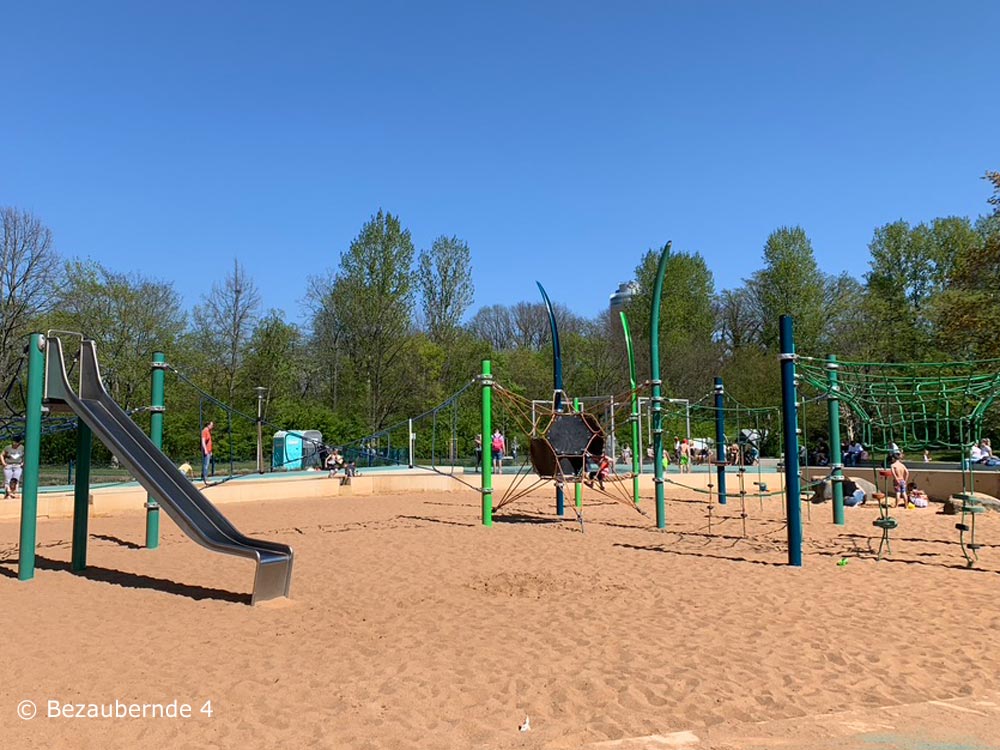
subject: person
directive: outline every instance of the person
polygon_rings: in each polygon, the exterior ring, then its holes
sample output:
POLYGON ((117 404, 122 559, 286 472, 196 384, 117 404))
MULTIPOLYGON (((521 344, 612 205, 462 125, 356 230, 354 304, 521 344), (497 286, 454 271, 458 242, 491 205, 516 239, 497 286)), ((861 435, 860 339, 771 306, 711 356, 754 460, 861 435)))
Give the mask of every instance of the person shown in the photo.
POLYGON ((343 460, 337 449, 334 448, 330 450, 324 465, 328 470, 328 478, 334 477, 339 469, 343 467, 343 460))
POLYGON ((22 442, 20 437, 15 437, 10 445, 6 447, 0 455, 0 464, 3 468, 4 478, 4 498, 16 499, 21 482, 24 459, 24 451, 22 442))
POLYGON ((502 474, 502 463, 505 453, 505 442, 504 437, 498 428, 494 433, 492 438, 491 445, 494 471, 498 474, 502 474))
POLYGON ((203 457, 202 468, 202 481, 207 484, 208 483, 209 469, 213 454, 212 431, 214 428, 214 421, 209 421, 202 430, 201 435, 201 448, 203 457))
POLYGON ((993 454, 989 438, 985 438, 980 441, 979 446, 981 456, 979 462, 980 463, 987 466, 995 466, 1000 465, 1000 459, 996 458, 993 454))
POLYGON ((895 507, 903 506, 907 508, 908 502, 907 492, 909 480, 909 471, 902 461, 899 453, 892 454, 892 461, 890 468, 894 483, 895 497, 896 498, 895 507))
POLYGON ((690 473, 690 462, 691 458, 690 447, 686 438, 680 442, 680 457, 679 464, 681 473, 690 473))
POLYGON ((603 452, 599 460, 596 464, 590 462, 588 453, 588 466, 592 467, 588 473, 588 486, 592 486, 595 480, 598 482, 600 489, 604 490, 604 480, 607 479, 611 472, 611 461, 609 456, 603 452))
POLYGON ((632 451, 630 445, 625 445, 622 451, 622 462, 629 467, 632 463, 632 451))
POLYGON ((476 434, 474 441, 475 459, 475 473, 479 473, 481 469, 483 452, 482 438, 482 434, 476 434))
POLYGON ((932 460, 930 453, 928 448, 925 448, 923 452, 923 462, 926 463, 930 463, 932 460))
POLYGON ((849 446, 845 458, 845 464, 849 466, 857 466, 861 458, 864 449, 860 442, 854 440, 849 446))
POLYGON ((664 471, 668 470, 670 462, 669 451, 665 448, 661 450, 662 458, 661 462, 664 471))
POLYGON ((983 453, 981 448, 979 444, 975 443, 971 445, 969 457, 972 463, 983 463, 983 453))
POLYGON ((511 449, 512 463, 515 467, 517 464, 517 459, 519 448, 519 444, 516 438, 513 441, 511 449))

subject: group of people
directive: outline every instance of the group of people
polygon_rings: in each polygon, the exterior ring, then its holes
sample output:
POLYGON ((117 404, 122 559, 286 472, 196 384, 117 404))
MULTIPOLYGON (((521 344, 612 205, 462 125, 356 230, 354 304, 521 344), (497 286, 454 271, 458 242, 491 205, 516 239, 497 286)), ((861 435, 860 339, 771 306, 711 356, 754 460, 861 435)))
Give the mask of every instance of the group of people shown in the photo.
POLYGON ((996 458, 992 450, 990 438, 984 438, 978 442, 980 443, 971 445, 969 458, 972 463, 990 466, 995 466, 1000 465, 1000 458, 996 458))
POLYGON ((336 447, 323 446, 328 452, 324 460, 324 467, 328 472, 328 478, 334 478, 340 471, 344 471, 344 477, 351 477, 356 476, 356 463, 353 461, 347 461, 336 447))

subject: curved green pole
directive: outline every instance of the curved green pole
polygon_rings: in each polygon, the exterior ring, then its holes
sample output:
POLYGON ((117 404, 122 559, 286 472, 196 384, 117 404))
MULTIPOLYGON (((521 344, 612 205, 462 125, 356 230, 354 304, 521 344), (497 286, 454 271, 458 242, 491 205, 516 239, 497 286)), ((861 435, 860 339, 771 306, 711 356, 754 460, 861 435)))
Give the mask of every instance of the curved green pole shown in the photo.
POLYGON ((655 486, 657 528, 662 529, 666 527, 663 476, 662 451, 662 406, 659 355, 659 329, 661 298, 664 276, 672 242, 668 242, 662 252, 659 260, 653 293, 650 323, 650 343, 651 393, 654 482, 655 486))
POLYGON ((620 316, 625 338, 629 364, 631 395, 631 413, 630 417, 632 440, 632 447, 633 499, 635 504, 639 504, 639 497, 641 449, 639 442, 639 403, 638 399, 636 366, 632 339, 625 311, 621 311, 620 316))
MULTIPOLYGON (((563 386, 561 352, 557 326, 553 308, 547 294, 541 284, 536 282, 545 304, 549 319, 553 345, 553 382, 554 396, 553 409, 557 412, 562 412, 562 402, 563 386)), ((564 492, 561 483, 556 484, 556 512, 558 516, 564 516, 564 492)))

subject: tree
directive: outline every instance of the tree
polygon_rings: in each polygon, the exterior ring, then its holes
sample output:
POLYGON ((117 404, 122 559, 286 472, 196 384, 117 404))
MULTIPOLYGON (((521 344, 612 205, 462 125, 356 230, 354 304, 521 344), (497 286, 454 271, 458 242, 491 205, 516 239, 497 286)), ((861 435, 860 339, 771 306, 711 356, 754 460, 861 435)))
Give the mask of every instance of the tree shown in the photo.
POLYGON ((763 325, 759 317, 759 308, 755 303, 751 291, 744 286, 733 290, 724 290, 718 297, 716 303, 716 315, 719 339, 728 355, 749 347, 759 345, 761 338, 763 325))
POLYGON ((179 296, 170 283, 153 280, 136 273, 126 274, 112 271, 95 262, 74 260, 67 263, 64 284, 60 292, 56 308, 49 317, 50 327, 79 331, 96 341, 104 380, 112 396, 125 409, 148 405, 151 355, 154 350, 170 351, 186 326, 186 318, 181 308, 179 296))
POLYGON ((193 310, 196 334, 202 349, 222 370, 224 394, 227 403, 232 403, 236 393, 236 385, 246 346, 254 329, 261 305, 261 296, 253 280, 236 258, 232 270, 221 284, 213 283, 210 294, 204 297, 204 303, 193 310))
POLYGON ((398 217, 380 210, 363 227, 341 258, 340 267, 329 289, 319 290, 320 324, 337 331, 356 377, 366 408, 366 421, 372 431, 382 428, 406 395, 408 371, 405 358, 412 331, 413 293, 411 270, 415 254, 410 232, 402 228, 398 217))
POLYGON ((995 207, 994 215, 1000 215, 1000 172, 994 171, 987 171, 983 179, 990 181, 993 187, 994 193, 988 200, 989 203, 995 207))
POLYGON ((469 330, 478 338, 487 343, 494 352, 498 352, 514 348, 516 341, 511 310, 505 306, 497 304, 480 308, 468 323, 469 330))
MULTIPOLYGON (((661 374, 672 396, 695 395, 688 390, 702 391, 705 378, 705 369, 712 370, 714 366, 706 363, 706 353, 711 362, 715 361, 717 353, 714 337, 716 325, 714 303, 714 280, 701 254, 672 251, 667 260, 662 291, 659 335, 660 339, 661 374), (693 356, 699 364, 687 372, 687 365, 693 356)), ((626 311, 635 344, 637 365, 640 372, 648 370, 649 332, 656 272, 661 251, 650 250, 644 255, 635 271, 639 290, 627 306, 626 311)))
POLYGON ((794 316, 796 347, 797 351, 808 354, 817 354, 824 326, 825 276, 820 272, 810 240, 802 227, 780 227, 768 237, 763 250, 764 268, 753 274, 747 285, 758 311, 761 328, 761 342, 767 348, 776 349, 779 342, 779 319, 782 314, 794 316))
POLYGON ((876 356, 892 361, 925 361, 939 357, 931 345, 935 340, 935 316, 933 298, 944 289, 956 258, 969 254, 974 255, 982 245, 982 240, 965 217, 936 218, 930 225, 921 224, 911 228, 905 221, 897 221, 877 229, 871 244, 871 271, 866 275, 865 330, 868 340, 869 356, 876 356))
POLYGON ((430 250, 421 252, 418 263, 417 280, 423 303, 423 311, 428 333, 432 341, 439 343, 449 341, 457 330, 462 316, 472 303, 474 296, 474 287, 471 275, 471 255, 468 244, 454 236, 450 237, 440 236, 434 242, 430 250))
POLYGON ((0 389, 5 389, 27 342, 27 337, 38 319, 53 308, 60 286, 60 262, 53 248, 51 231, 32 214, 12 207, 1 207, 0 212, 0 382, 0 389))

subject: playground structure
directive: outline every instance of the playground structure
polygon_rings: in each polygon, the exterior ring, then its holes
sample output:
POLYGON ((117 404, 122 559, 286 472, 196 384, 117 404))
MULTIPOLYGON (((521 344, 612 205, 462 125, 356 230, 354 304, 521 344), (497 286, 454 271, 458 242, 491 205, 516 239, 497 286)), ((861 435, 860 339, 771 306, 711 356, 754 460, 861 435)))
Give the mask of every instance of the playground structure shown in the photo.
MULTIPOLYGON (((639 383, 627 317, 620 313, 629 362, 629 391, 604 397, 570 398, 564 389, 558 330, 552 305, 540 283, 553 337, 553 393, 551 401, 531 400, 506 388, 493 376, 491 361, 482 362, 482 372, 442 404, 401 424, 351 443, 344 452, 361 466, 381 463, 430 470, 462 482, 482 496, 482 525, 491 526, 493 514, 545 482, 555 485, 556 516, 565 516, 565 487, 574 486, 574 509, 582 528, 582 492, 585 485, 646 515, 640 504, 644 403, 647 431, 653 442, 652 474, 657 529, 666 529, 665 484, 701 491, 669 478, 661 461, 665 417, 676 414, 676 429, 690 437, 692 414, 705 435, 707 423, 715 427, 707 467, 714 475, 706 487, 710 531, 713 508, 737 496, 746 537, 747 499, 756 496, 762 507, 766 497, 784 496, 788 565, 802 565, 802 506, 812 489, 830 480, 834 524, 844 525, 844 469, 837 450, 824 476, 807 478, 799 459, 799 436, 808 434, 804 420, 810 404, 826 401, 830 446, 839 446, 841 418, 884 451, 896 438, 906 447, 964 447, 981 433, 982 418, 998 392, 1000 375, 951 372, 975 363, 939 363, 937 375, 892 376, 877 368, 922 366, 840 362, 799 356, 795 351, 792 319, 784 315, 780 322, 781 407, 747 407, 727 394, 721 378, 715 378, 711 393, 698 401, 665 397, 659 375, 659 311, 668 244, 658 265, 650 325, 650 379, 639 383), (517 430, 529 459, 495 502, 493 466, 487 458, 497 410, 517 430), (776 487, 770 486, 758 463, 756 481, 748 482, 750 471, 742 459, 727 472, 734 416, 739 456, 749 444, 759 457, 765 438, 785 456, 776 487), (613 447, 622 425, 628 425, 633 448, 631 470, 606 482, 590 482, 590 461, 613 447), (485 440, 478 487, 459 466, 459 432, 469 435, 478 430, 485 440), (478 421, 470 422, 459 407, 460 400, 479 398, 478 421), (811 400, 799 399, 802 386, 818 392, 811 400), (529 466, 537 480, 523 487, 529 466), (431 459, 429 465, 419 462, 420 453, 431 459)), ((101 382, 93 341, 82 341, 77 392, 68 383, 60 338, 50 334, 28 349, 44 353, 44 365, 29 364, 29 402, 36 398, 50 410, 78 416, 77 509, 74 519, 73 570, 86 566, 86 505, 91 433, 98 435, 150 494, 147 503, 147 547, 156 547, 160 505, 191 538, 214 551, 255 559, 257 566, 253 602, 288 594, 293 553, 287 546, 245 538, 159 453, 163 414, 163 373, 171 369, 160 352, 154 355, 151 437, 147 437, 111 399, 101 382), (45 373, 43 394, 31 395, 30 380, 40 366, 45 373)), ((961 503, 960 544, 970 567, 977 557, 975 517, 985 509, 975 493, 973 465, 962 462, 962 491, 954 495, 961 503)), ((21 578, 30 578, 34 571, 26 556, 34 554, 34 510, 27 505, 30 493, 37 493, 38 446, 25 445, 36 470, 26 467, 22 514, 21 578)), ((899 522, 882 503, 874 525, 882 531, 878 559, 899 522)), ((32 432, 33 408, 27 410, 26 437, 32 432)), ((874 468, 876 483, 886 484, 874 468)))
MULTIPOLYGON (((43 405, 48 410, 69 412, 79 417, 71 570, 80 571, 86 569, 90 453, 95 433, 151 495, 147 505, 147 542, 159 539, 158 513, 161 506, 186 535, 211 551, 252 559, 256 565, 251 604, 289 595, 294 552, 287 545, 248 537, 239 532, 162 452, 158 443, 162 437, 162 406, 153 409, 152 436, 148 438, 108 394, 101 379, 94 341, 80 337, 78 386, 75 391, 67 374, 61 339, 52 332, 45 336, 36 333, 30 337, 25 426, 25 466, 22 499, 18 578, 25 581, 34 577, 37 522, 38 463, 43 405)), ((162 398, 162 354, 154 357, 153 385, 154 401, 162 398)))

